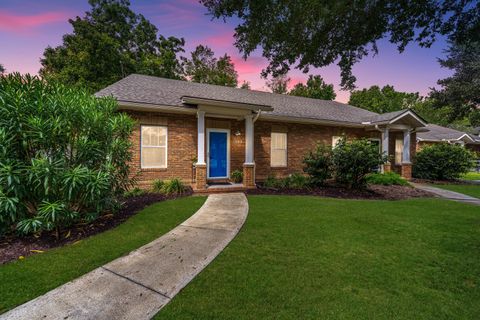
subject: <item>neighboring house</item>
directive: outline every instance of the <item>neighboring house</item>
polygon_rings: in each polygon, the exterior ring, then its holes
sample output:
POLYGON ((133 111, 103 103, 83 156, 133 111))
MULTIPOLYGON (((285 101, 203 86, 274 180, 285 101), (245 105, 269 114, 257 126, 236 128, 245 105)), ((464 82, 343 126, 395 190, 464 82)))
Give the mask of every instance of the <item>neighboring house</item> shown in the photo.
POLYGON ((112 96, 116 98, 120 108, 138 121, 132 138, 134 151, 133 166, 138 172, 137 180, 141 187, 150 187, 153 180, 177 177, 192 184, 195 189, 204 190, 208 184, 227 181, 234 170, 242 170, 244 174, 243 186, 247 188, 255 187, 255 183, 273 175, 279 177, 303 170, 302 160, 305 154, 314 148, 317 142, 333 145, 344 135, 348 138, 364 137, 379 145, 379 150, 390 155, 393 163, 384 165, 384 171, 395 170, 407 178, 411 177, 411 156, 416 152, 416 132, 423 131, 427 123, 409 109, 381 115, 342 103, 249 90, 153 77, 133 74, 98 92, 98 96, 112 96))
POLYGON ((453 129, 433 124, 429 124, 425 127, 429 130, 426 132, 422 132, 417 134, 417 151, 421 149, 422 147, 436 143, 445 142, 459 144, 463 145, 467 148, 480 154, 480 137, 460 131, 453 129))

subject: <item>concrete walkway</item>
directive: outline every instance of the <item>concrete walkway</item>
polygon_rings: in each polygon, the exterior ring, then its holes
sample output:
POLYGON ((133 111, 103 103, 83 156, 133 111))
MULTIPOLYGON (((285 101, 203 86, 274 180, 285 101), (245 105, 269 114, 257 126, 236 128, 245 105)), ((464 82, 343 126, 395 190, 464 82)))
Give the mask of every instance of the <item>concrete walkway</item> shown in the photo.
POLYGON ((434 194, 438 196, 439 197, 447 199, 464 203, 467 203, 480 206, 480 199, 473 197, 460 193, 439 188, 428 185, 416 183, 411 183, 414 187, 434 194))
POLYGON ((244 193, 232 193, 210 195, 203 206, 193 216, 171 231, 158 239, 79 278, 63 285, 2 315, 1 319, 150 319, 219 254, 236 235, 244 223, 248 213, 248 203, 244 193))

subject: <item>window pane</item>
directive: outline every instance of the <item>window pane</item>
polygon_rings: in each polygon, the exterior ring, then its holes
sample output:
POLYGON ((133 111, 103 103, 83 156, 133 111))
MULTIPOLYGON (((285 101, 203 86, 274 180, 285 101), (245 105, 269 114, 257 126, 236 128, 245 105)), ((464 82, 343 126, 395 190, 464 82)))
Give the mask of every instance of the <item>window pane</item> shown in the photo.
POLYGON ((340 141, 342 137, 340 136, 332 136, 332 146, 333 148, 336 147, 339 142, 340 141))
POLYGON ((142 126, 142 145, 145 146, 166 146, 167 136, 167 129, 166 127, 156 126, 142 126))
POLYGON ((142 148, 142 167, 160 167, 165 168, 166 166, 166 148, 162 147, 148 148, 150 147, 146 147, 142 148))
POLYGON ((287 154, 286 150, 278 150, 273 149, 271 155, 271 166, 286 166, 287 164, 287 154))
POLYGON ((402 163, 403 149, 403 139, 396 139, 395 142, 395 162, 396 164, 400 164, 402 163))
POLYGON ((287 140, 287 134, 285 133, 272 133, 271 137, 272 139, 272 148, 275 149, 286 149, 287 147, 287 143, 286 138, 287 140))

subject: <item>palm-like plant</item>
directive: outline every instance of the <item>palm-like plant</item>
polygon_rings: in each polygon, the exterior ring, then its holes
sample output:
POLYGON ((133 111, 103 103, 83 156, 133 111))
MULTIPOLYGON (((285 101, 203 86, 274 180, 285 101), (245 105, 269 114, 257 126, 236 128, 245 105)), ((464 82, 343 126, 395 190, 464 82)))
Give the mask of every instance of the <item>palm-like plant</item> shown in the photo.
POLYGON ((55 230, 79 220, 90 220, 115 205, 116 196, 123 194, 130 182, 128 164, 131 158, 129 137, 133 128, 133 121, 127 115, 117 112, 116 103, 112 98, 96 98, 84 90, 71 88, 55 83, 49 83, 37 77, 17 74, 10 74, 0 77, 0 233, 15 229, 22 233, 30 233, 45 230, 55 230))

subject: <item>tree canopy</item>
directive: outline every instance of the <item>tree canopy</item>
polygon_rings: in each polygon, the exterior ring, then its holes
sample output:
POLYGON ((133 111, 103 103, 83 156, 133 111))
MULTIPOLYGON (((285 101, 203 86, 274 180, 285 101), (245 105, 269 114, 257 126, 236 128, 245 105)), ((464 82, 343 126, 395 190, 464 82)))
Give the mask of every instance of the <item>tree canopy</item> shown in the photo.
POLYGON ((43 76, 56 79, 65 84, 85 86, 94 92, 132 73, 140 73, 178 79, 182 78, 182 65, 176 54, 183 52, 184 40, 173 37, 167 38, 158 34, 158 29, 143 16, 132 11, 128 0, 89 0, 91 8, 83 18, 78 17, 69 20, 74 32, 63 36, 63 44, 54 48, 47 47, 41 60, 42 67, 39 73, 43 76))
POLYGON ((215 58, 214 53, 208 46, 198 45, 195 50, 191 54, 191 59, 183 58, 185 65, 185 73, 188 79, 195 82, 219 85, 234 87, 238 86, 238 74, 231 59, 231 57, 226 54, 219 58, 215 58))
POLYGON ((346 89, 354 89, 356 79, 352 72, 352 66, 368 54, 378 52, 377 41, 387 37, 402 53, 408 44, 413 42, 428 48, 440 34, 452 40, 460 40, 469 36, 469 28, 480 20, 480 2, 472 0, 431 1, 427 0, 415 1, 327 1, 307 0, 287 1, 265 0, 200 0, 214 18, 223 18, 236 17, 240 21, 235 30, 235 44, 246 58, 260 46, 263 51, 263 56, 269 60, 269 65, 263 72, 264 76, 284 74, 293 66, 307 73, 310 67, 323 67, 337 62, 341 70, 341 86, 346 89))
POLYGON ((325 83, 320 75, 314 76, 310 74, 306 84, 300 83, 296 84, 289 93, 289 95, 299 96, 327 100, 333 100, 336 98, 336 94, 334 90, 333 85, 325 83))
POLYGON ((3 75, 6 71, 5 67, 1 64, 0 65, 0 75, 3 75))
POLYGON ((274 93, 280 94, 284 94, 288 93, 288 85, 291 80, 286 74, 281 74, 276 76, 271 78, 271 79, 266 81, 266 84, 269 89, 274 93))
MULTIPOLYGON (((455 111, 451 113, 449 120, 453 121, 461 119, 465 117, 469 117, 473 126, 480 125, 479 113, 480 103, 480 41, 476 38, 471 41, 467 41, 462 43, 457 42, 451 43, 447 53, 447 58, 439 60, 441 66, 454 71, 453 75, 444 79, 439 80, 438 83, 442 89, 433 89, 430 96, 437 101, 436 106, 439 108, 449 106, 455 111)), ((480 36, 480 28, 478 28, 477 38, 480 36)))
POLYGON ((383 113, 395 111, 407 108, 413 108, 417 103, 421 101, 421 98, 418 93, 409 93, 396 91, 393 86, 387 85, 382 88, 375 85, 367 89, 357 90, 351 92, 349 103, 351 105, 379 113, 383 113))

